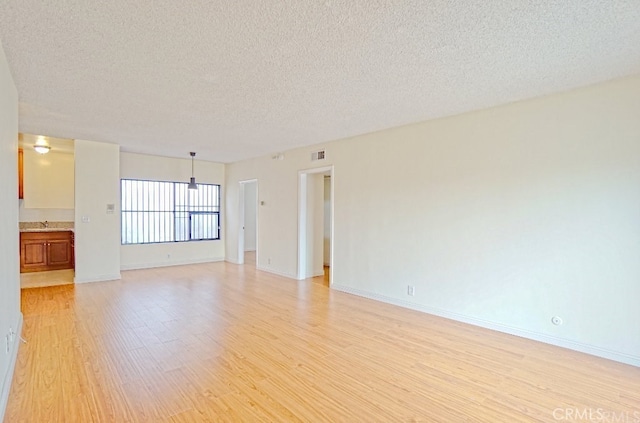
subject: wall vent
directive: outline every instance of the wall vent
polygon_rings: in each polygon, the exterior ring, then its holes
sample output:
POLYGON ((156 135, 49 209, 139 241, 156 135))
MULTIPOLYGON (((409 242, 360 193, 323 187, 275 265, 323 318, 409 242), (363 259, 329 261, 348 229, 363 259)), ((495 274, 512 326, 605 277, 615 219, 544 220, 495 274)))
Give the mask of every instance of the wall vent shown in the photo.
POLYGON ((321 150, 312 153, 311 158, 312 161, 323 160, 325 159, 325 150, 321 150))

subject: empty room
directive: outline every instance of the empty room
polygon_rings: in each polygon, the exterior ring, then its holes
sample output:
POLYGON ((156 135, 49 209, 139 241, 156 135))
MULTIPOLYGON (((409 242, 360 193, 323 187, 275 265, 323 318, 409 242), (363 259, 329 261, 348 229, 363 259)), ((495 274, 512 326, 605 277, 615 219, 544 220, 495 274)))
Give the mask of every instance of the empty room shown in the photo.
POLYGON ((0 422, 460 422, 640 422, 640 2, 630 0, 480 1, 133 2, 118 0, 108 2, 23 0, 0 3, 0 422))

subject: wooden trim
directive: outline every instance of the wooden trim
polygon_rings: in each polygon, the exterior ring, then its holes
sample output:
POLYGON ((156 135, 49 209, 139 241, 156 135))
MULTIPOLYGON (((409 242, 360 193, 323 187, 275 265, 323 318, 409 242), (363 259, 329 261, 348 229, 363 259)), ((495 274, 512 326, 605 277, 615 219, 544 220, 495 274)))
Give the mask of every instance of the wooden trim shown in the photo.
POLYGON ((22 148, 19 148, 18 151, 18 198, 23 200, 24 196, 24 176, 23 178, 24 172, 24 153, 22 148))

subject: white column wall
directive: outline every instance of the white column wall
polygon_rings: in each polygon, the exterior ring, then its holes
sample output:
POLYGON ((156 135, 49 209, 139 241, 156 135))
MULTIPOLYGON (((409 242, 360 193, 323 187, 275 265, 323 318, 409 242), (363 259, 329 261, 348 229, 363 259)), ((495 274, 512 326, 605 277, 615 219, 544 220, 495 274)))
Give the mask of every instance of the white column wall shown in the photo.
POLYGON ((22 316, 20 310, 19 247, 18 212, 18 95, 1 44, 0 46, 0 204, 2 204, 2 212, 0 216, 0 421, 2 421, 5 411, 17 355, 22 324, 22 316), (6 352, 7 341, 9 346, 9 353, 6 352))
POLYGON ((75 283, 120 279, 120 215, 119 158, 119 145, 83 140, 75 140, 75 275, 75 283), (114 204, 114 213, 107 213, 107 204, 114 204))

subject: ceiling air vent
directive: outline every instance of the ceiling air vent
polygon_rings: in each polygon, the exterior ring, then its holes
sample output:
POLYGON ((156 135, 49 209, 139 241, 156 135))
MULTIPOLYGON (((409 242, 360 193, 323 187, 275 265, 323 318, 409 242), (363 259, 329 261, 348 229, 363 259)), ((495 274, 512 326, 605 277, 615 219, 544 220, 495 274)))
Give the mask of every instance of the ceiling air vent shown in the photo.
POLYGON ((311 158, 312 161, 323 160, 325 159, 325 150, 321 150, 312 153, 311 158))

